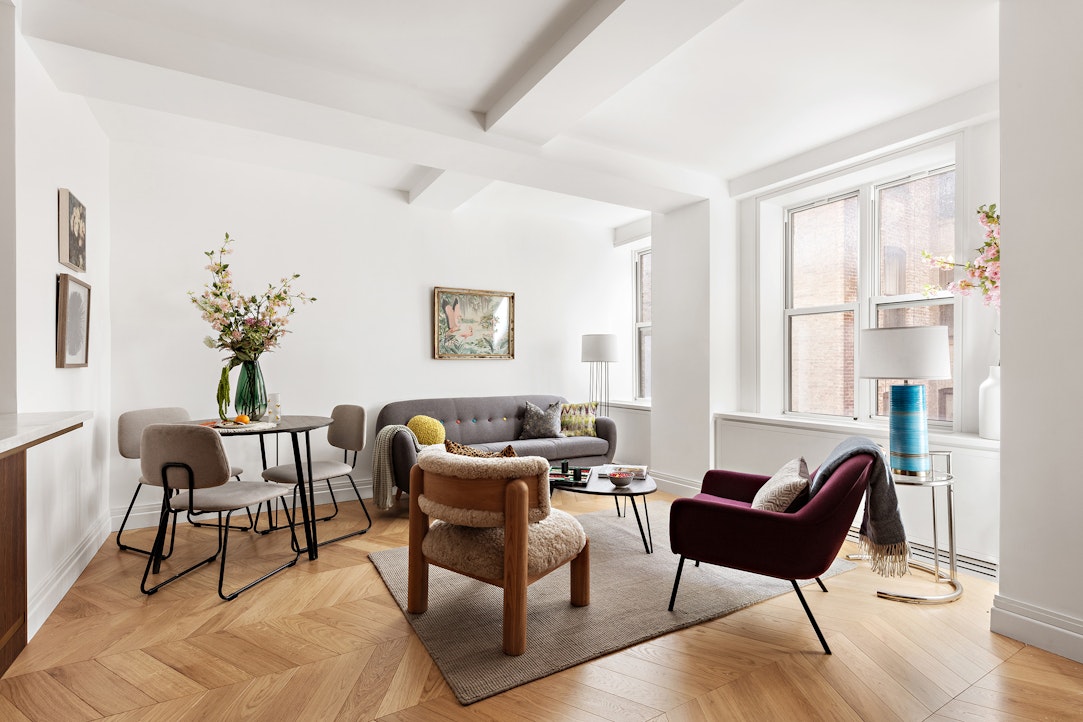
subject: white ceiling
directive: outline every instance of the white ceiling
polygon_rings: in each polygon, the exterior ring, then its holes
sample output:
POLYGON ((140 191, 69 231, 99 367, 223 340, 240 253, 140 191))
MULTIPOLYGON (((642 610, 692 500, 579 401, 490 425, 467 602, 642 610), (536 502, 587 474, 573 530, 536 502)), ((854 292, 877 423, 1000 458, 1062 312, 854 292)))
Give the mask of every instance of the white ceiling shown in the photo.
POLYGON ((427 207, 509 209, 559 215, 613 227, 717 193, 728 180, 997 81, 997 0, 409 0, 18 0, 22 31, 60 89, 86 96, 107 134, 115 140, 158 144, 338 177, 395 191, 406 201, 427 207))

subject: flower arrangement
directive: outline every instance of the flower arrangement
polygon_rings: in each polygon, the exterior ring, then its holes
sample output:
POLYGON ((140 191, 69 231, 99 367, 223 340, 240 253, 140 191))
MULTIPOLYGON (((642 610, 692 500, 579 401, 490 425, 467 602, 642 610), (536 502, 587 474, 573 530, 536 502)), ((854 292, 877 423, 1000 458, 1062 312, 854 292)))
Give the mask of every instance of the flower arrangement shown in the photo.
MULTIPOLYGON (((985 242, 977 249, 978 257, 963 264, 955 263, 951 256, 934 257, 927 251, 922 252, 923 259, 928 263, 938 268, 948 270, 958 267, 965 269, 965 277, 948 285, 947 291, 965 296, 976 289, 981 292, 985 304, 1000 311, 1000 218, 996 204, 982 205, 977 210, 979 221, 985 230, 985 242)), ((941 290, 931 286, 926 292, 941 290)))
POLYGON ((190 300, 201 310, 203 320, 210 323, 217 335, 204 337, 204 345, 228 352, 218 387, 217 399, 220 417, 225 420, 229 402, 229 372, 235 367, 245 362, 256 362, 261 354, 279 347, 281 339, 288 331, 289 317, 295 313, 295 304, 314 302, 316 298, 307 296, 303 291, 294 291, 292 284, 300 275, 296 274, 281 279, 278 285, 270 284, 261 294, 243 295, 234 289, 230 265, 224 258, 234 251, 230 246, 235 240, 226 233, 220 249, 204 252, 211 262, 205 267, 212 273, 212 281, 204 286, 202 294, 189 293, 190 300))

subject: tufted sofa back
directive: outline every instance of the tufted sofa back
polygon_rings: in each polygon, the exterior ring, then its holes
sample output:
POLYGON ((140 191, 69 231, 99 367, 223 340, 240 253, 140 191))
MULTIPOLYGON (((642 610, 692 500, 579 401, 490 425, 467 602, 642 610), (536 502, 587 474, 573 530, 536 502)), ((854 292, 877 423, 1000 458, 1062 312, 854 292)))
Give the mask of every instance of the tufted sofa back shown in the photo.
POLYGON ((384 406, 377 418, 376 429, 393 424, 406 424, 414 415, 425 415, 436 419, 444 425, 447 439, 467 445, 518 439, 522 431, 525 403, 529 401, 544 410, 554 402, 565 403, 565 398, 554 395, 521 395, 516 396, 467 397, 451 398, 422 399, 393 402, 384 406))

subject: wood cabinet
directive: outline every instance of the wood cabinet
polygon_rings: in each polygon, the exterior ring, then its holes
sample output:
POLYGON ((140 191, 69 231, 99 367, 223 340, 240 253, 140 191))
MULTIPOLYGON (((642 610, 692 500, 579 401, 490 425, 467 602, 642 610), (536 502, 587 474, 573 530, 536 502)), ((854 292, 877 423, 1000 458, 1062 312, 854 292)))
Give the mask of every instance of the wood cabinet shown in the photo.
POLYGON ((92 416, 90 412, 47 412, 49 413, 0 414, 0 676, 6 671, 27 643, 28 624, 27 615, 27 507, 27 449, 79 428, 92 416))
POLYGON ((0 674, 7 669, 27 643, 26 597, 26 453, 24 448, 0 455, 0 674))

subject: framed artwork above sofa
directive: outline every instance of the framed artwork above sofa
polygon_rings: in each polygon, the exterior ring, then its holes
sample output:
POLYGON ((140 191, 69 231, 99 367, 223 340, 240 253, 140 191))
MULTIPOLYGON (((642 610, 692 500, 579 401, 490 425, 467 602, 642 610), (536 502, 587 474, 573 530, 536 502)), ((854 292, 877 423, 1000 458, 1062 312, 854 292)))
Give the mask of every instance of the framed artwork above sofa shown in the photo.
POLYGON ((514 359, 514 313, 515 293, 509 292, 435 287, 433 297, 434 359, 514 359))

